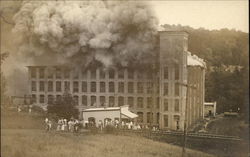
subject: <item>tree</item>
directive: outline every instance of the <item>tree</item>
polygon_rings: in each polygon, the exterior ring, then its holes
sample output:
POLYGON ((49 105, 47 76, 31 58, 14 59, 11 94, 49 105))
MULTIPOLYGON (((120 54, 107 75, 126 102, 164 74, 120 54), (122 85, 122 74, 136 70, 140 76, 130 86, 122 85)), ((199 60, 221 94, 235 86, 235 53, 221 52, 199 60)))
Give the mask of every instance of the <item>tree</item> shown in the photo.
POLYGON ((57 117, 69 119, 72 117, 77 118, 79 114, 79 112, 77 108, 75 108, 75 104, 76 104, 71 94, 65 92, 61 98, 58 98, 47 106, 47 110, 49 114, 55 114, 57 117))
MULTIPOLYGON (((5 104, 6 98, 6 93, 5 95, 6 89, 6 84, 7 86, 6 80, 3 74, 2 69, 0 73, 1 82, 0 87, 1 91, 0 95, 1 101, 0 99, 1 103, 1 104, 5 104)), ((4 52, 3 54, 2 52, 0 57, 1 57, 0 61, 1 59, 0 66, 1 66, 4 61, 9 55, 9 54, 8 52, 4 52)))

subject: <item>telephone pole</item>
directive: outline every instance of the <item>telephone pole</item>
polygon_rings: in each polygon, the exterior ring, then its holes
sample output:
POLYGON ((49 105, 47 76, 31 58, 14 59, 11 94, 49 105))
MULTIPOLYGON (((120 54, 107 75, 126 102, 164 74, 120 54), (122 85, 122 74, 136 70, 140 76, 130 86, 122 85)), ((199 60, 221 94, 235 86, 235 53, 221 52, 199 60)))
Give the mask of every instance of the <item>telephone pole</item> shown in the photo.
POLYGON ((186 87, 187 88, 186 91, 186 100, 185 111, 184 120, 184 124, 183 139, 182 153, 182 157, 185 157, 185 152, 186 152, 185 148, 186 148, 187 128, 187 123, 186 125, 187 121, 187 110, 188 100, 189 88, 196 89, 196 86, 194 85, 190 85, 183 83, 178 83, 178 84, 186 87))

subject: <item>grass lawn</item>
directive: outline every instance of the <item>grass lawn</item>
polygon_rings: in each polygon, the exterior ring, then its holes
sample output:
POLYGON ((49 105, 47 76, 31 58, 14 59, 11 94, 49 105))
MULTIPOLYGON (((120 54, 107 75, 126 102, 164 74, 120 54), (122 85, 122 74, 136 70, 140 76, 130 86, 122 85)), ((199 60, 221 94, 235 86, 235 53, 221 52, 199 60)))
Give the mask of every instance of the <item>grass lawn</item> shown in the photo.
MULTIPOLYGON (((146 139, 142 137, 120 136, 104 134, 102 135, 76 135, 69 133, 57 133, 55 132, 47 133, 41 130, 29 129, 3 129, 1 135, 1 156, 6 157, 84 157, 127 157, 129 156, 134 157, 138 156, 143 157, 181 157, 181 147, 175 146, 146 139)), ((187 156, 192 157, 207 157, 212 156, 203 153, 191 150, 187 150, 188 154, 187 156)))
POLYGON ((233 136, 238 136, 244 139, 248 139, 249 130, 249 126, 248 125, 244 123, 244 121, 237 117, 226 117, 220 116, 208 124, 207 129, 208 133, 217 134, 233 136))
MULTIPOLYGON (((181 157, 181 147, 176 146, 151 140, 142 137, 102 134, 91 135, 83 134, 78 135, 69 133, 45 132, 42 127, 43 117, 35 114, 29 115, 22 113, 18 114, 15 112, 2 112, 1 117, 1 156, 4 157, 138 157, 181 157)), ((212 155, 205 154, 205 153, 188 149, 187 152, 187 157, 211 157, 212 155)))

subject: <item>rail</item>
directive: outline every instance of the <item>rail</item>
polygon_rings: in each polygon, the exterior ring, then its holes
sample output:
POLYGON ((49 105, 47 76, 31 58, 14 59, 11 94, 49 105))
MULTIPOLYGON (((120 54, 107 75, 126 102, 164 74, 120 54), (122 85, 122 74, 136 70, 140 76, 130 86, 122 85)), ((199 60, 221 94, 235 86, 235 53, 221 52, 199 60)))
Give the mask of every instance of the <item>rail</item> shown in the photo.
MULTIPOLYGON (((237 141, 241 141, 243 140, 239 137, 235 136, 219 135, 215 134, 199 133, 187 133, 187 137, 198 138, 216 139, 225 140, 237 141)), ((118 130, 122 132, 139 133, 143 134, 145 133, 149 133, 153 135, 163 136, 166 135, 183 136, 183 132, 179 131, 155 131, 139 130, 135 130, 121 129, 123 130, 118 130)))

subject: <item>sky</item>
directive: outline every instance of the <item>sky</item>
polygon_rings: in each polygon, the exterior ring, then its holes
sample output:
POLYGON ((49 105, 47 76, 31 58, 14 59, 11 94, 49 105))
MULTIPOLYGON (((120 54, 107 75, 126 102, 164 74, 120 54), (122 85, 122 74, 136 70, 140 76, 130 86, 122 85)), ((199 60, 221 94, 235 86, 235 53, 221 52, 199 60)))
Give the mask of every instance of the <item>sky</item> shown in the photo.
POLYGON ((249 32, 248 16, 249 10, 248 4, 248 0, 239 0, 235 1, 231 0, 217 1, 192 1, 188 0, 184 1, 171 1, 151 1, 150 2, 154 9, 156 14, 159 19, 160 24, 175 24, 188 25, 194 28, 198 28, 202 27, 208 30, 225 28, 232 29, 240 30, 244 32, 249 32))

